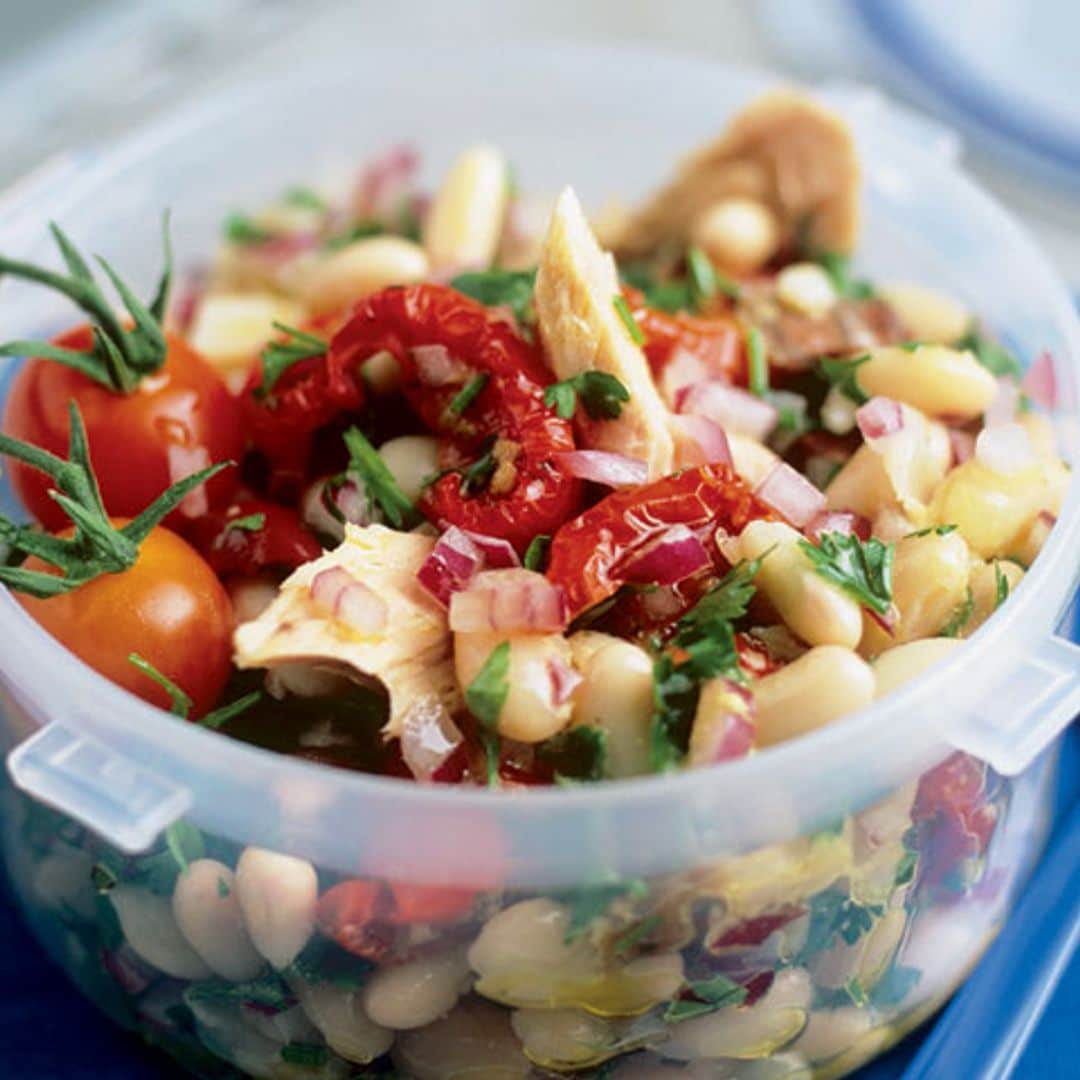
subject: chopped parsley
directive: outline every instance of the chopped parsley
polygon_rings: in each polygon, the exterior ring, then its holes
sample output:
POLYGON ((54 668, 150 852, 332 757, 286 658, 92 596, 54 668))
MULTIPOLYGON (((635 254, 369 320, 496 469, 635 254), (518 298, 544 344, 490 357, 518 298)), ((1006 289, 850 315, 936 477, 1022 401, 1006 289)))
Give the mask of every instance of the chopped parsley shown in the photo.
POLYGON ((288 206, 317 211, 322 211, 326 209, 326 202, 310 187, 297 186, 286 191, 282 198, 282 203, 288 206))
POLYGON ((525 569, 542 572, 546 567, 552 539, 550 535, 544 534, 537 534, 530 542, 524 554, 523 565, 525 569))
POLYGON ((348 246, 356 241, 381 235, 386 232, 385 226, 380 222, 368 219, 357 222, 345 229, 328 237, 323 243, 323 249, 331 251, 336 251, 348 246))
POLYGON ((1003 605, 1008 598, 1010 591, 1009 580, 1002 570, 999 563, 995 560, 994 564, 995 584, 995 610, 1003 605))
POLYGON ((645 304, 649 307, 672 314, 693 309, 694 305, 690 295, 690 286, 687 280, 659 280, 647 264, 639 262, 628 264, 620 268, 622 278, 628 285, 639 290, 643 295, 645 304))
POLYGON ((636 345, 641 346, 645 344, 646 340, 645 334, 634 317, 625 298, 620 294, 613 296, 613 305, 617 314, 622 322, 632 340, 636 345))
POLYGON ((464 696, 466 707, 480 724, 480 734, 484 745, 487 764, 487 781, 490 786, 499 786, 499 741, 497 731, 498 720, 509 694, 510 642, 503 641, 493 649, 466 690, 464 696))
POLYGON ((470 496, 484 489, 489 482, 496 468, 496 464, 493 448, 489 447, 477 460, 459 470, 460 481, 459 488, 463 495, 470 496))
POLYGON ((607 769, 608 747, 608 732, 601 727, 583 724, 569 728, 546 740, 538 746, 537 753, 540 759, 553 766, 556 782, 598 781, 604 778, 607 769))
POLYGON ((838 936, 848 945, 853 945, 873 927, 875 919, 884 913, 884 905, 861 905, 841 889, 831 889, 816 895, 810 903, 810 918, 806 939, 793 964, 802 965, 818 954, 832 946, 838 936))
POLYGON ((342 990, 355 991, 363 986, 374 969, 374 964, 368 960, 350 953, 326 938, 316 937, 311 940, 283 973, 287 978, 294 975, 311 984, 331 984, 342 990))
POLYGON ((230 889, 228 884, 223 877, 219 876, 217 880, 217 893, 220 899, 227 899, 230 895, 230 889))
POLYGON ((345 432, 344 439, 350 458, 348 471, 361 481, 371 510, 374 502, 379 506, 388 522, 396 529, 408 530, 419 524, 422 518, 412 501, 402 492, 393 475, 377 451, 357 427, 353 426, 345 432))
POLYGON ((867 281, 854 277, 851 270, 849 257, 835 252, 820 252, 814 256, 814 260, 824 269, 838 295, 843 298, 854 299, 868 299, 875 295, 872 285, 867 281))
POLYGON ((606 372, 589 370, 547 387, 544 392, 544 401, 547 406, 555 409, 557 415, 563 419, 572 419, 578 399, 589 417, 594 420, 615 419, 621 414, 623 404, 630 400, 630 393, 618 378, 606 372))
POLYGON ((752 561, 741 560, 687 612, 680 618, 675 639, 676 644, 685 645, 719 631, 722 624, 731 622, 745 615, 749 604, 756 590, 753 581, 768 553, 752 561))
POLYGON ((894 963, 870 991, 869 998, 872 1005, 878 1010, 888 1010, 904 1003, 921 979, 921 971, 917 968, 894 963))
POLYGON ((640 899, 647 895, 648 887, 644 881, 636 878, 628 879, 614 877, 594 883, 556 894, 552 897, 568 908, 568 924, 563 938, 568 945, 581 936, 595 920, 603 916, 612 903, 623 897, 640 899))
POLYGON ((290 1042, 281 1047, 280 1054, 282 1061, 291 1064, 310 1067, 319 1067, 329 1062, 329 1051, 326 1045, 313 1043, 290 1042))
POLYGON ((519 325, 523 326, 532 321, 533 294, 536 270, 516 271, 494 269, 485 271, 469 272, 458 275, 449 282, 452 288, 487 306, 504 306, 510 309, 519 325))
POLYGON ((679 998, 669 1003, 663 1015, 665 1022, 676 1023, 713 1012, 723 1008, 742 1004, 747 996, 746 988, 720 973, 708 979, 688 983, 687 992, 690 996, 679 998))
POLYGON ((809 556, 815 571, 824 579, 840 587, 863 606, 881 615, 888 614, 892 604, 892 571, 896 545, 883 543, 875 537, 863 542, 856 536, 833 532, 821 534, 818 547, 806 540, 799 540, 799 547, 809 556))
POLYGON ((485 373, 479 373, 468 380, 460 391, 454 396, 448 407, 450 412, 460 417, 478 397, 489 381, 489 375, 485 373))
POLYGON ((612 946, 614 954, 620 956, 626 954, 661 925, 663 920, 660 915, 655 914, 646 917, 635 924, 615 939, 612 946))
POLYGON ((161 672, 150 662, 134 651, 128 655, 128 661, 142 673, 164 689, 170 698, 170 713, 184 719, 188 717, 193 703, 191 697, 174 682, 161 672))
POLYGON ((264 1012, 277 1013, 282 1012, 296 1004, 296 998, 277 972, 268 972, 249 981, 236 983, 218 978, 207 979, 189 984, 183 994, 185 1002, 235 1002, 255 1007, 264 1012))
POLYGON ((688 288, 689 297, 695 309, 700 310, 719 293, 733 299, 739 298, 740 290, 736 283, 718 273, 710 259, 701 248, 693 246, 688 249, 686 256, 688 288))
POLYGON ((759 397, 765 397, 769 391, 769 370, 763 335, 760 329, 756 327, 751 327, 747 334, 748 370, 748 385, 751 393, 759 397))
POLYGON ((969 585, 966 590, 964 599, 959 603, 945 625, 941 627, 938 636, 948 638, 958 637, 960 633, 970 620, 973 614, 975 605, 973 593, 969 585))
POLYGON ((250 514, 228 520, 225 525, 225 531, 236 530, 254 533, 260 531, 266 524, 266 515, 263 511, 250 514))
POLYGON ((946 536, 957 530, 958 526, 954 524, 944 524, 940 525, 930 526, 905 534, 904 539, 925 537, 932 534, 938 536, 946 536))
POLYGON ((261 401, 266 400, 285 371, 301 360, 317 357, 326 353, 328 344, 324 339, 276 321, 272 325, 277 330, 287 336, 287 340, 271 343, 264 348, 261 354, 262 366, 262 380, 259 386, 254 389, 254 396, 261 401))
POLYGON ((769 390, 765 396, 778 410, 778 415, 776 431, 789 436, 798 436, 810 430, 812 426, 808 413, 807 399, 803 395, 789 391, 777 391, 769 390))
POLYGON ((228 242, 237 245, 244 246, 265 243, 273 238, 273 233, 257 224, 248 216, 234 211, 227 216, 223 225, 223 235, 228 242))
POLYGON ((958 349, 970 350, 975 356, 979 363, 996 376, 1012 376, 1019 380, 1023 374, 1022 366, 1016 357, 1004 347, 981 333, 976 326, 972 326, 966 334, 955 344, 958 349))
POLYGON ((865 404, 870 398, 857 383, 858 368, 871 359, 869 353, 852 359, 834 358, 823 358, 819 363, 817 370, 820 376, 841 393, 857 404, 865 404))

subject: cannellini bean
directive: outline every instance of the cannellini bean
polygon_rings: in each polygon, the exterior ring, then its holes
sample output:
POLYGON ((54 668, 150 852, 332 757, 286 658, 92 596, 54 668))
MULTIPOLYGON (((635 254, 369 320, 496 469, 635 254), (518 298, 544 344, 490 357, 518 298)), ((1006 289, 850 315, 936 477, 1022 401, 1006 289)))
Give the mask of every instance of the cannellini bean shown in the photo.
POLYGON ((671 1038, 661 1046, 664 1056, 672 1059, 690 1061, 701 1059, 755 1059, 768 1056, 792 1041, 805 1027, 807 1014, 805 1009, 796 1007, 771 1007, 764 1001, 750 1007, 730 1007, 671 1026, 671 1038))
POLYGON ((803 1032, 793 1044, 793 1048, 811 1062, 816 1063, 823 1062, 843 1052, 866 1036, 873 1026, 873 1016, 868 1010, 855 1007, 843 1007, 838 1009, 812 1011, 809 1016, 803 1032))
POLYGON ((368 1064, 388 1051, 393 1043, 395 1034, 371 1020, 363 1010, 360 999, 360 991, 345 990, 330 983, 310 983, 300 978, 290 978, 289 984, 309 1019, 318 1029, 333 1051, 349 1061, 360 1064, 368 1064))
POLYGON ((356 301, 387 286, 409 284, 425 280, 431 275, 427 256, 420 246, 401 237, 385 235, 360 239, 338 250, 306 262, 297 271, 294 289, 313 314, 323 314, 346 308, 356 301))
POLYGON ((265 1012, 261 1008, 244 1003, 241 1007, 241 1014, 245 1023, 254 1030, 265 1037, 280 1044, 292 1042, 314 1043, 320 1041, 320 1032, 307 1015, 301 1005, 297 1004, 277 1012, 265 1012))
POLYGON ((760 483, 779 461, 779 457, 770 449, 752 437, 738 432, 728 431, 727 436, 736 473, 752 487, 760 483))
POLYGON ((916 524, 905 514, 896 507, 887 507, 878 512, 872 522, 872 535, 887 543, 898 541, 918 530, 916 524))
POLYGON ((911 283, 893 283, 878 286, 878 293, 894 310, 913 340, 933 344, 951 344, 964 336, 971 321, 968 311, 956 299, 938 290, 911 283))
POLYGON ((954 417, 968 421, 982 415, 991 404, 997 392, 997 381, 990 371, 980 364, 972 352, 955 350, 941 345, 920 345, 911 350, 897 347, 881 347, 871 350, 869 359, 859 365, 856 374, 857 383, 870 396, 882 396, 906 403, 932 417, 954 417))
POLYGON ((362 1002, 365 1012, 375 1023, 392 1030, 405 1030, 424 1026, 447 1014, 469 986, 470 972, 463 952, 455 951, 439 956, 420 958, 395 966, 381 968, 370 976, 363 989, 362 1002))
POLYGON ((236 625, 256 619, 276 599, 278 592, 277 584, 271 579, 258 577, 238 578, 230 580, 227 587, 232 604, 234 620, 236 625))
POLYGON ((411 500, 416 501, 422 493, 425 481, 439 471, 438 442, 433 436, 411 435, 392 438, 379 447, 379 453, 402 491, 411 500))
POLYGON ((459 684, 467 688, 492 652, 502 641, 510 641, 509 692, 498 721, 498 733, 503 736, 532 744, 549 738, 567 725, 571 718, 571 703, 556 704, 549 664, 555 662, 570 665, 571 653, 569 644, 562 634, 524 634, 508 638, 505 634, 485 632, 455 634, 454 646, 455 669, 459 684))
POLYGON ((749 523, 743 530, 734 546, 739 558, 749 560, 764 558, 754 582, 770 602, 788 627, 800 638, 812 645, 834 644, 853 649, 858 645, 862 632, 862 612, 857 602, 817 573, 809 556, 800 546, 802 535, 786 523, 757 520, 749 523))
POLYGON ((898 687, 922 674, 931 667, 947 658, 962 643, 956 638, 930 638, 910 642, 884 652, 874 661, 873 668, 876 679, 875 698, 881 698, 898 687))
POLYGON ((580 1009, 561 1009, 521 1009, 512 1013, 511 1024, 514 1032, 521 1041, 525 1054, 532 1060, 562 1069, 593 1065, 609 1056, 612 1038, 609 1023, 580 1009))
POLYGON ((211 859, 198 859, 191 863, 178 877, 172 897, 173 914, 181 933, 206 964, 217 974, 230 981, 241 982, 254 978, 262 969, 265 962, 253 946, 244 925, 243 916, 235 894, 235 875, 225 864, 211 859))
POLYGON ((956 531, 944 535, 930 534, 905 537, 896 542, 893 572, 893 602, 897 613, 891 634, 867 615, 859 651, 866 656, 872 656, 910 641, 937 635, 949 622, 966 599, 971 556, 963 537, 956 531))
POLYGON ((393 354, 384 350, 370 356, 360 366, 361 375, 365 388, 377 396, 387 395, 396 391, 401 383, 401 368, 393 354))
POLYGON ((1047 512, 1040 512, 1018 536, 1010 546, 1009 558, 1015 558, 1026 567, 1029 567, 1042 549, 1057 519, 1053 515, 1047 512))
POLYGON ((574 692, 572 723, 599 727, 607 733, 607 775, 615 779, 651 772, 649 741, 650 724, 654 708, 652 660, 639 646, 612 636, 592 631, 581 631, 570 638, 573 664, 584 680, 574 692))
POLYGON ((189 1004, 199 1040, 206 1049, 248 1075, 259 1078, 278 1078, 283 1071, 280 1042, 256 1030, 245 1021, 241 1008, 236 1002, 195 999, 189 1004))
POLYGON ((242 854, 237 864, 234 887, 248 933, 255 947, 275 968, 282 969, 292 963, 308 941, 313 930, 318 893, 317 874, 312 864, 303 859, 250 846, 242 854))
POLYGON ((478 146, 466 150, 457 158, 432 202, 423 230, 424 245, 434 271, 469 268, 484 269, 490 265, 497 251, 509 200, 509 168, 501 152, 492 147, 478 146))
POLYGON ((936 492, 931 508, 932 520, 942 524, 955 524, 975 553, 983 559, 1012 554, 1017 551, 1022 535, 1041 511, 1058 514, 1069 480, 1069 471, 1060 461, 1038 461, 1014 473, 1006 474, 992 471, 975 458, 952 470, 936 492))
POLYGON ((1053 424, 1045 415, 1032 411, 1027 411, 1019 414, 1014 421, 1022 426, 1027 433, 1031 447, 1036 456, 1044 460, 1055 461, 1059 458, 1059 450, 1057 437, 1053 424))
POLYGON ((139 886, 117 885, 107 893, 127 942, 139 957, 165 974, 182 979, 196 979, 205 978, 213 974, 212 970, 185 939, 174 917, 170 900, 139 886))
POLYGON ((800 313, 813 317, 825 315, 832 309, 838 298, 836 291, 829 276, 821 266, 813 262, 792 263, 777 274, 776 284, 777 296, 782 303, 800 313))
POLYGON ((394 1049, 394 1062, 404 1075, 420 1080, 523 1080, 534 1075, 532 1065, 524 1055, 512 1029, 508 1012, 476 998, 467 998, 445 1018, 423 1028, 405 1032, 400 1036, 394 1049))
POLYGON ((988 563, 979 562, 972 567, 968 581, 973 603, 971 616, 959 632, 959 637, 968 638, 993 615, 999 604, 998 590, 999 580, 1003 580, 1007 598, 1024 577, 1024 570, 1011 560, 994 560, 988 563))
POLYGON ((737 275, 753 273, 766 263, 777 251, 780 241, 780 232, 775 216, 765 205, 754 199, 733 197, 718 201, 703 211, 693 223, 691 230, 692 241, 703 249, 722 269, 737 275))
POLYGON ((48 909, 62 913, 71 913, 91 923, 95 918, 94 893, 91 882, 91 872, 95 861, 84 851, 64 847, 50 852, 33 863, 32 878, 36 899, 48 909))
POLYGON ((691 731, 686 761, 689 767, 707 766, 747 753, 751 747, 754 727, 752 699, 744 688, 724 678, 711 678, 702 683, 691 731))
POLYGON ((757 744, 765 747, 808 732, 868 705, 873 700, 875 689, 874 672, 867 663, 852 650, 834 645, 822 645, 811 649, 803 656, 775 672, 756 681, 752 687, 757 714, 757 744))
POLYGON ((857 404, 837 386, 832 386, 827 393, 820 409, 820 415, 822 424, 827 431, 839 435, 845 435, 854 430, 857 422, 856 418, 857 404))

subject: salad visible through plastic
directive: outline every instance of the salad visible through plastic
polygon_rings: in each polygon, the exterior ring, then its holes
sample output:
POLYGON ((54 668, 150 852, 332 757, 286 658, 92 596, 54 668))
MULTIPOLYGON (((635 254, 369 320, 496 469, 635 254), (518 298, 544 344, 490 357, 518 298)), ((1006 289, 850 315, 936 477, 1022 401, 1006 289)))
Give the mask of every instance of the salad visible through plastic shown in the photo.
MULTIPOLYGON (((859 167, 844 124, 807 99, 783 91, 754 102, 643 205, 586 215, 571 188, 551 200, 526 195, 497 148, 466 149, 432 194, 419 190, 416 155, 399 147, 372 161, 345 196, 297 186, 267 207, 229 216, 218 254, 171 293, 170 257, 155 296, 143 303, 106 262, 95 268, 55 226, 64 274, 0 256, 0 272, 63 291, 89 318, 49 342, 9 342, 0 353, 26 358, 9 395, 0 446, 32 524, 0 521, 8 553, 0 575, 32 616, 94 669, 183 720, 290 755, 415 782, 516 788, 593 782, 722 763, 813 731, 861 708, 945 657, 1005 604, 1053 527, 1068 479, 1048 417, 1057 402, 1050 356, 1023 367, 957 300, 917 284, 863 281, 850 262, 858 240, 859 167), (107 278, 124 305, 119 315, 102 290, 107 278)), ((114 1015, 201 1075, 511 1079, 555 1075, 698 1078, 839 1076, 880 1050, 948 994, 995 926, 1020 859, 1009 834, 1014 788, 960 753, 870 807, 818 833, 646 881, 604 876, 555 893, 504 889, 493 850, 490 882, 449 887, 334 874, 293 856, 233 844, 178 822, 153 852, 133 859, 25 798, 9 805, 8 855, 16 882, 80 985, 114 1015)))

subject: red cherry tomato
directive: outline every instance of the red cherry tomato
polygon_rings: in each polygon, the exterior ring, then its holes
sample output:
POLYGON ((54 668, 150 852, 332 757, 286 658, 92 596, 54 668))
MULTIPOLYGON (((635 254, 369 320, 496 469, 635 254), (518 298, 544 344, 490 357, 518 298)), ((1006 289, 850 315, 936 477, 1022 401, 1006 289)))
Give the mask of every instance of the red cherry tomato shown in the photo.
MULTIPOLYGON (((67 593, 46 599, 14 594, 31 616, 72 652, 102 675, 152 704, 168 709, 171 700, 164 689, 130 663, 128 656, 135 651, 190 696, 193 704, 191 716, 196 719, 214 707, 231 671, 232 608, 227 594, 210 567, 188 543, 166 528, 157 527, 142 542, 136 563, 120 573, 103 575, 67 593)), ((24 564, 27 569, 55 573, 55 569, 33 557, 24 564)))
POLYGON ((234 501, 224 508, 212 511, 190 524, 185 532, 188 539, 220 577, 256 575, 265 570, 290 570, 321 556, 322 546, 303 523, 295 510, 257 498, 245 497, 234 501))
POLYGON ((382 350, 394 355, 402 369, 404 395, 428 428, 447 437, 447 457, 460 464, 476 459, 495 436, 494 455, 505 462, 471 492, 458 472, 449 473, 425 489, 420 508, 436 522, 506 539, 521 551, 537 533, 552 532, 580 506, 581 482, 555 468, 553 455, 574 449, 572 427, 543 403, 544 387, 549 380, 537 352, 501 319, 480 304, 445 286, 428 284, 387 289, 363 300, 330 344, 330 367, 338 371, 356 370, 365 359, 382 350), (446 348, 448 373, 435 379, 417 359, 416 348, 435 345, 446 348), (456 411, 451 405, 465 386, 478 377, 485 379, 482 388, 467 406, 456 411))
POLYGON ((624 582, 619 571, 632 553, 677 523, 702 533, 707 550, 715 550, 715 534, 718 528, 736 535, 750 520, 774 516, 731 469, 720 464, 695 467, 635 489, 616 491, 559 529, 552 541, 547 578, 564 588, 572 618, 615 593, 624 582))
MULTIPOLYGON (((73 369, 51 360, 31 359, 18 371, 8 398, 2 427, 8 434, 64 457, 68 446, 68 402, 78 403, 86 426, 90 455, 107 512, 119 516, 135 516, 170 484, 213 463, 238 459, 245 445, 240 408, 215 370, 177 336, 166 335, 169 350, 159 372, 145 377, 130 395, 111 391, 73 369)), ((22 503, 48 530, 62 529, 69 519, 47 493, 53 482, 44 474, 18 462, 10 460, 12 482, 22 503)), ((193 493, 168 517, 169 524, 177 524, 227 502, 236 486, 237 469, 225 469, 193 493)), ((83 350, 91 347, 91 331, 84 325, 55 339, 61 347, 83 350)))

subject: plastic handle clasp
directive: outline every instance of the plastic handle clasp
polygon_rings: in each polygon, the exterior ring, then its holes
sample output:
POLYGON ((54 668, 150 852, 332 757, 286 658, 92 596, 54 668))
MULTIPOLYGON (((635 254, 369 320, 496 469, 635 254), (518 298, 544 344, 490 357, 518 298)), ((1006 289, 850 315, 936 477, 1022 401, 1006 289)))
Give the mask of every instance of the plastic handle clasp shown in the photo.
POLYGON ((32 797, 72 817, 126 853, 135 854, 146 850, 163 830, 190 810, 193 799, 186 789, 121 756, 88 735, 76 733, 58 723, 51 723, 15 748, 8 756, 7 769, 15 786, 32 797))
POLYGON ((1019 667, 1008 672, 1007 677, 986 688, 985 699, 992 707, 965 715, 951 732, 951 740, 956 747, 985 761, 1000 774, 1012 777, 1027 768, 1054 740, 1080 712, 1080 646, 1054 635, 1027 655, 1019 667))

